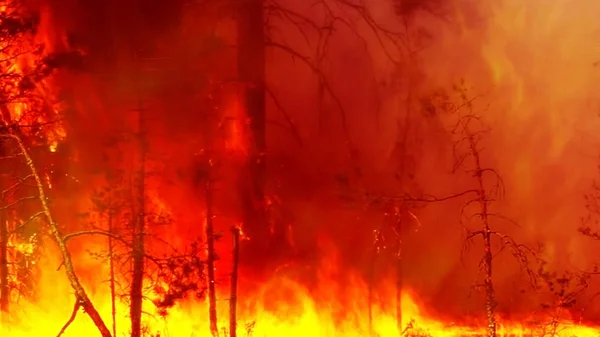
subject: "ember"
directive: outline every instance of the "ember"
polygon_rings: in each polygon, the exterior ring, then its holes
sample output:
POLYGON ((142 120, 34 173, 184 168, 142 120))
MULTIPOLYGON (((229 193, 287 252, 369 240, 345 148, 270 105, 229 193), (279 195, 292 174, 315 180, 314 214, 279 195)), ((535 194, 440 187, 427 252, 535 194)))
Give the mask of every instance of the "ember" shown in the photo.
POLYGON ((299 336, 446 337, 479 336, 600 337, 599 271, 600 195, 597 149, 600 142, 597 94, 600 90, 598 1, 522 0, 399 0, 357 1, 353 0, 97 1, 0 0, 0 333, 14 337, 29 336, 176 337, 299 336))

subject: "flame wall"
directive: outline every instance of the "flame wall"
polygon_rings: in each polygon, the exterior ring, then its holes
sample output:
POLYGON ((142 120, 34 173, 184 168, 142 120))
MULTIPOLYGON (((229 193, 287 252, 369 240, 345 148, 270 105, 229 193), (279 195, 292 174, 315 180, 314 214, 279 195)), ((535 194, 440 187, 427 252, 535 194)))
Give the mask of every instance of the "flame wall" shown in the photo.
MULTIPOLYGON (((483 94, 476 106, 492 129, 485 142, 484 164, 501 172, 508 195, 496 205, 498 211, 520 223, 520 229, 506 228, 523 242, 544 242, 548 259, 559 268, 589 268, 595 261, 596 246, 575 231, 586 214, 583 197, 597 175, 597 93, 600 24, 596 18, 600 5, 595 1, 500 0, 488 1, 453 0, 439 5, 443 17, 421 13, 412 17, 411 27, 425 38, 413 61, 394 65, 366 23, 359 23, 357 32, 341 28, 331 41, 325 69, 345 111, 349 136, 357 152, 350 158, 338 106, 330 96, 319 103, 319 86, 308 68, 279 49, 269 50, 268 84, 298 128, 303 141, 301 147, 288 130, 281 110, 271 101, 269 108, 269 146, 272 163, 271 178, 278 183, 277 193, 294 228, 296 248, 313 261, 336 250, 341 264, 363 271, 368 267, 372 230, 385 220, 378 213, 347 208, 337 197, 339 185, 332 176, 359 168, 362 173, 361 188, 400 192, 393 170, 403 160, 394 156, 400 126, 407 116, 407 93, 418 96, 465 79, 475 94, 483 94)), ((147 75, 142 95, 150 115, 151 155, 168 164, 164 176, 176 182, 172 185, 156 180, 151 190, 173 212, 176 219, 173 238, 201 233, 202 200, 192 182, 196 154, 201 150, 202 106, 210 83, 235 75, 232 25, 226 20, 218 22, 211 12, 175 1, 157 7, 144 0, 91 2, 62 1, 42 5, 51 18, 44 27, 55 48, 78 48, 88 56, 83 70, 61 75, 61 87, 69 104, 68 141, 77 160, 70 163, 70 173, 80 179, 79 192, 85 194, 97 183, 94 169, 108 165, 102 158, 105 137, 125 127, 138 100, 134 82, 147 75), (225 42, 216 56, 203 38, 215 31, 225 42), (134 61, 133 54, 143 57, 149 45, 160 51, 143 61, 134 61)), ((463 261, 460 255, 464 232, 459 223, 460 200, 418 209, 420 229, 405 236, 406 281, 430 307, 444 313, 478 312, 479 302, 467 294, 475 276, 476 246, 463 261)), ((449 135, 442 130, 448 120, 424 115, 417 101, 410 101, 410 152, 414 160, 415 184, 420 191, 444 196, 468 188, 474 182, 465 174, 451 174, 452 158, 449 135)), ((502 311, 532 308, 514 288, 519 280, 517 266, 503 261, 496 275, 502 311)), ((385 2, 370 3, 373 16, 391 29, 403 29, 403 23, 385 2)), ((310 52, 295 27, 277 21, 278 33, 301 53, 310 52)), ((320 14, 299 1, 281 1, 287 6, 318 19, 320 14)), ((231 195, 223 195, 220 208, 226 209, 231 195)), ((235 95, 226 92, 224 101, 235 101, 235 95)), ((394 57, 406 56, 394 50, 394 57)))

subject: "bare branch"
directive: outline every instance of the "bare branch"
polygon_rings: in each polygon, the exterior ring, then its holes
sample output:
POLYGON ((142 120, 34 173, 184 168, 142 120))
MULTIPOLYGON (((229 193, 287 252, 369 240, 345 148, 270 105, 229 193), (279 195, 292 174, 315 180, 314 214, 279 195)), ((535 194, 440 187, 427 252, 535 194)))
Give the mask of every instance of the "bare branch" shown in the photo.
POLYGON ((69 318, 63 326, 57 335, 57 337, 61 337, 66 330, 71 324, 75 319, 79 309, 81 307, 81 303, 80 305, 79 300, 77 300, 74 305, 74 307, 70 317, 69 318))
POLYGON ((90 317, 103 337, 112 337, 110 332, 105 323, 85 291, 74 269, 70 254, 58 225, 53 216, 47 200, 45 187, 31 156, 27 148, 19 135, 18 131, 13 128, 10 133, 5 135, 14 141, 25 159, 25 163, 29 169, 37 185, 38 197, 43 212, 50 226, 51 233, 61 252, 69 281, 81 306, 90 317))
POLYGON ((392 197, 384 197, 384 199, 399 200, 409 202, 427 202, 425 203, 441 202, 459 198, 468 195, 473 194, 477 194, 479 190, 473 189, 464 191, 441 197, 437 197, 432 195, 425 195, 421 197, 413 197, 409 195, 400 196, 392 197))
POLYGON ((291 117, 278 99, 274 94, 272 90, 268 86, 264 86, 267 93, 272 100, 275 105, 282 114, 287 122, 294 137, 301 146, 303 145, 303 142, 299 132, 295 123, 291 117))
POLYGON ((293 59, 297 59, 301 61, 312 70, 327 93, 333 100, 341 115, 343 129, 348 142, 350 141, 346 110, 339 96, 336 94, 322 69, 321 69, 315 64, 311 58, 301 54, 299 52, 288 46, 274 41, 267 41, 265 45, 279 49, 289 54, 293 59))
POLYGON ((103 230, 83 230, 85 231, 81 231, 73 233, 65 234, 63 238, 64 241, 66 242, 70 239, 81 236, 88 235, 101 235, 110 237, 114 239, 123 243, 128 246, 131 246, 132 244, 128 242, 120 236, 111 232, 103 230))

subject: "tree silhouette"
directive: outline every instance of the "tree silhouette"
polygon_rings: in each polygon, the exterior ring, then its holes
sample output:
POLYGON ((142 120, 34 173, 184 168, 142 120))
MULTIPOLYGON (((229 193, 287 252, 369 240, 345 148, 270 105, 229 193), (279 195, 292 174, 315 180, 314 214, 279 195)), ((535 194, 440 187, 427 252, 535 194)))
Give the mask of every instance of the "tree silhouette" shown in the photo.
POLYGON ((532 248, 516 241, 510 236, 497 229, 497 221, 514 223, 503 215, 493 211, 492 205, 505 194, 504 185, 499 173, 494 169, 485 166, 481 143, 490 129, 484 122, 483 118, 475 112, 474 102, 476 98, 469 97, 470 93, 463 82, 453 88, 457 98, 452 97, 444 91, 438 91, 433 94, 425 101, 430 109, 452 115, 454 120, 450 131, 454 138, 453 146, 455 161, 453 172, 463 168, 473 179, 473 188, 465 191, 464 195, 469 197, 462 209, 461 213, 464 217, 461 221, 466 230, 465 248, 476 238, 482 238, 483 256, 479 265, 483 274, 481 284, 477 285, 483 289, 485 301, 485 311, 488 322, 487 329, 487 336, 492 337, 497 336, 497 319, 496 310, 497 302, 494 284, 494 257, 504 250, 509 250, 519 264, 528 274, 533 286, 537 281, 537 275, 534 268, 533 263, 539 262, 538 255, 540 248, 532 248))

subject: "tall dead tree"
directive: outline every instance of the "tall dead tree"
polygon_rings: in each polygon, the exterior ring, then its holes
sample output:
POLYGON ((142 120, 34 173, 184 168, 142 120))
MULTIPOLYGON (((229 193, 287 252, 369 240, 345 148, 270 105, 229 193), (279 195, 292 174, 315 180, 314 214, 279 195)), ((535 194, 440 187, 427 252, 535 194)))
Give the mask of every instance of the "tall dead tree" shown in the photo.
POLYGON ((487 337, 497 337, 496 294, 493 281, 494 271, 493 260, 497 253, 506 250, 510 251, 521 267, 527 272, 532 286, 536 287, 537 275, 533 268, 532 262, 539 262, 537 255, 538 251, 516 241, 509 235, 505 234, 494 228, 494 223, 498 221, 508 221, 514 223, 496 212, 491 212, 491 205, 505 194, 503 183, 499 174, 495 169, 486 167, 483 160, 481 143, 490 129, 483 121, 482 117, 476 114, 474 104, 475 98, 470 98, 465 83, 453 87, 458 97, 453 98, 442 90, 436 92, 422 101, 425 111, 429 114, 435 114, 441 112, 449 113, 454 118, 452 123, 451 132, 454 138, 453 149, 455 157, 454 172, 463 169, 475 180, 473 188, 457 194, 451 197, 469 196, 461 212, 467 220, 464 224, 467 230, 466 245, 476 238, 482 238, 483 255, 479 265, 483 273, 483 280, 480 286, 483 290, 485 301, 485 312, 487 320, 487 337), (472 223, 468 223, 469 219, 478 219, 472 223))
POLYGON ((478 216, 481 222, 481 228, 468 236, 480 235, 483 239, 484 255, 482 260, 483 264, 484 276, 483 284, 485 292, 485 301, 486 313, 488 321, 488 337, 496 337, 497 322, 495 312, 496 302, 496 298, 493 280, 493 267, 492 236, 493 232, 490 223, 490 216, 489 205, 492 201, 492 196, 488 189, 484 180, 484 173, 490 172, 496 175, 495 171, 482 166, 479 143, 481 139, 479 133, 472 130, 470 124, 475 120, 474 116, 461 117, 460 125, 461 132, 466 139, 469 154, 472 158, 473 162, 473 176, 476 181, 476 197, 473 201, 477 203, 479 208, 478 216))
POLYGON ((236 227, 231 228, 232 238, 232 268, 230 282, 230 295, 229 318, 229 327, 230 337, 237 337, 237 311, 238 273, 239 253, 240 229, 236 227))
MULTIPOLYGON (((319 13, 313 17, 288 7, 284 1, 274 0, 236 0, 237 15, 238 75, 244 89, 243 100, 250 123, 251 141, 246 175, 240 184, 244 210, 245 231, 250 239, 248 243, 253 255, 266 253, 270 249, 271 256, 280 253, 287 243, 285 226, 275 223, 269 227, 265 207, 265 188, 267 184, 266 147, 266 124, 265 101, 267 94, 283 114, 286 121, 295 138, 303 144, 292 118, 286 113, 272 91, 266 86, 265 79, 266 60, 265 53, 266 48, 273 48, 286 54, 308 67, 317 79, 319 98, 330 97, 335 109, 339 111, 342 127, 349 152, 354 159, 356 153, 351 141, 348 127, 346 110, 343 101, 335 92, 334 86, 324 68, 333 36, 339 30, 346 29, 356 36, 358 43, 367 45, 368 36, 362 36, 356 20, 362 21, 376 37, 379 46, 392 62, 400 65, 402 54, 413 52, 405 50, 406 32, 390 30, 379 23, 371 14, 371 3, 342 0, 318 0, 311 4, 311 11, 319 13), (292 26, 300 31, 314 56, 299 52, 307 46, 295 46, 279 40, 271 32, 277 31, 277 24, 292 26)), ((439 0, 416 1, 394 1, 390 3, 398 15, 408 22, 415 13, 420 11, 430 13, 441 8, 439 0)))
POLYGON ((137 110, 138 116, 138 121, 136 138, 138 146, 138 158, 136 158, 136 168, 134 184, 134 217, 132 227, 133 242, 132 247, 132 278, 130 288, 130 305, 131 331, 132 337, 141 337, 142 331, 141 327, 143 304, 143 292, 145 249, 146 213, 145 200, 146 194, 145 190, 146 170, 147 145, 146 126, 146 116, 144 107, 140 96, 137 110))
POLYGON ((244 228, 250 238, 248 250, 254 257, 266 255, 271 248, 272 242, 266 214, 265 193, 267 175, 266 170, 266 102, 265 77, 266 60, 265 53, 265 21, 263 0, 237 0, 237 39, 238 53, 237 58, 238 76, 243 88, 243 101, 249 121, 250 138, 249 151, 246 163, 246 169, 240 181, 240 195, 242 200, 244 228))
POLYGON ((207 173, 205 190, 206 206, 206 226, 205 226, 207 245, 207 268, 208 286, 209 308, 209 317, 210 329, 213 337, 218 337, 219 333, 217 321, 216 288, 215 271, 215 262, 216 258, 215 243, 214 216, 214 206, 213 183, 212 178, 210 175, 211 168, 207 168, 207 173))

